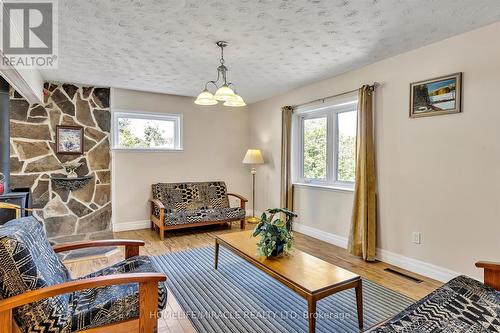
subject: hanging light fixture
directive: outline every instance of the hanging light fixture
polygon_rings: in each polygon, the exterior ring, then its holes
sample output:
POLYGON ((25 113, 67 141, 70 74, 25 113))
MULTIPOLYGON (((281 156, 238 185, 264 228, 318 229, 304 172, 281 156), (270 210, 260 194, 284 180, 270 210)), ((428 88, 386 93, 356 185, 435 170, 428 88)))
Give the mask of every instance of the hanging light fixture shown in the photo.
POLYGON ((195 104, 202 105, 214 105, 218 103, 218 100, 225 103, 222 105, 236 107, 245 106, 246 104, 241 96, 237 95, 231 87, 236 87, 233 83, 227 81, 227 74, 228 68, 223 64, 225 63, 224 56, 224 48, 229 44, 224 41, 219 41, 215 44, 221 49, 220 65, 217 69, 218 73, 217 79, 213 81, 208 81, 205 85, 205 89, 200 93, 195 101, 195 104), (212 94, 208 89, 209 84, 215 85, 215 94, 212 94))

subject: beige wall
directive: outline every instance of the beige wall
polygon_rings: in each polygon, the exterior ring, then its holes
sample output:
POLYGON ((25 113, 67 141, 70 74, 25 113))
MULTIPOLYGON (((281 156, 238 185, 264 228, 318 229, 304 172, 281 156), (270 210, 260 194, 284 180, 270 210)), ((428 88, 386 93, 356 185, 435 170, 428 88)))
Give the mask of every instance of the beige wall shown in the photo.
POLYGON ((219 106, 211 107, 201 107, 193 104, 193 98, 118 89, 111 89, 111 106, 112 112, 120 109, 153 112, 183 114, 183 151, 175 152, 133 152, 113 151, 113 167, 114 229, 122 229, 124 225, 133 226, 149 220, 147 200, 151 197, 151 184, 157 182, 225 180, 229 191, 249 196, 251 189, 249 169, 241 163, 248 146, 249 139, 248 124, 248 108, 232 108, 219 106))
MULTIPOLYGON (((500 23, 489 26, 375 63, 358 70, 307 86, 250 106, 251 122, 251 144, 264 150, 268 163, 259 168, 257 209, 261 210, 279 205, 280 125, 280 106, 291 105, 351 90, 374 81, 382 82, 376 96, 376 132, 380 210, 378 246, 384 250, 458 272, 480 277, 481 273, 472 264, 478 259, 500 260, 500 107, 498 102, 500 78, 500 23), (460 71, 464 73, 463 113, 459 114, 413 119, 408 118, 409 83, 460 71), (422 232, 422 244, 416 245, 411 242, 412 231, 422 232)), ((297 187, 295 204, 299 223, 344 237, 348 235, 352 205, 352 192, 339 192, 297 187)))

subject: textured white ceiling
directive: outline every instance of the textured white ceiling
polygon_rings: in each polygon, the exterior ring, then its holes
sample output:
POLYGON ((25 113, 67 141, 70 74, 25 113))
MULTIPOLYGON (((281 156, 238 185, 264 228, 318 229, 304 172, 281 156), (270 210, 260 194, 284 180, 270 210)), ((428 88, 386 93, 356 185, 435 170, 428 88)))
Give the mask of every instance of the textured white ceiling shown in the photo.
POLYGON ((302 85, 338 74, 408 50, 500 20, 500 0, 243 0, 239 1, 207 0, 59 0, 60 18, 59 66, 57 70, 43 71, 44 78, 49 80, 125 88, 190 96, 197 95, 207 80, 215 79, 219 53, 214 41, 227 40, 230 44, 225 53, 226 64, 229 68, 229 79, 237 85, 239 93, 249 102, 254 102, 302 85))

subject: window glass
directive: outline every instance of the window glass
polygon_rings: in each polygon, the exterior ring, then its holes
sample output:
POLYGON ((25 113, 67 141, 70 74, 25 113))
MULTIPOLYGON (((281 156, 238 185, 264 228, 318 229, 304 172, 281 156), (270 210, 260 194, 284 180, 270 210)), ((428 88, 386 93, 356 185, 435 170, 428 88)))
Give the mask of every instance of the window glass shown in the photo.
POLYGON ((303 119, 303 177, 306 179, 310 179, 325 180, 327 176, 327 120, 326 116, 321 118, 303 119))
POLYGON ((337 114, 338 134, 337 136, 338 140, 337 145, 338 149, 337 156, 337 180, 341 182, 354 182, 355 180, 356 137, 357 115, 357 111, 341 112, 337 114))
POLYGON ((153 115, 149 114, 116 112, 114 115, 114 149, 141 149, 172 150, 181 149, 180 125, 181 117, 177 115, 153 115))

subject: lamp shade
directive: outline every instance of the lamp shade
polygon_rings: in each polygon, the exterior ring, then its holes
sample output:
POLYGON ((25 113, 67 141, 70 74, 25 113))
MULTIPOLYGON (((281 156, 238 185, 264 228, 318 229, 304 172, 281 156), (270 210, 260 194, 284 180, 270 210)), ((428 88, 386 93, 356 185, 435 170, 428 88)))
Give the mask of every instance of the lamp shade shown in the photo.
POLYGON ((232 98, 231 98, 224 103, 223 105, 226 106, 235 107, 239 107, 246 106, 246 104, 241 96, 237 95, 236 95, 232 98))
POLYGON ((218 103, 218 102, 214 97, 212 93, 205 89, 205 90, 200 93, 194 103, 200 105, 214 105, 218 103))
POLYGON ((243 160, 243 164, 263 164, 264 162, 260 149, 248 149, 245 156, 243 160))
POLYGON ((231 88, 226 85, 223 85, 217 90, 214 96, 215 99, 219 101, 227 101, 230 99, 235 97, 235 93, 234 92, 231 88))

